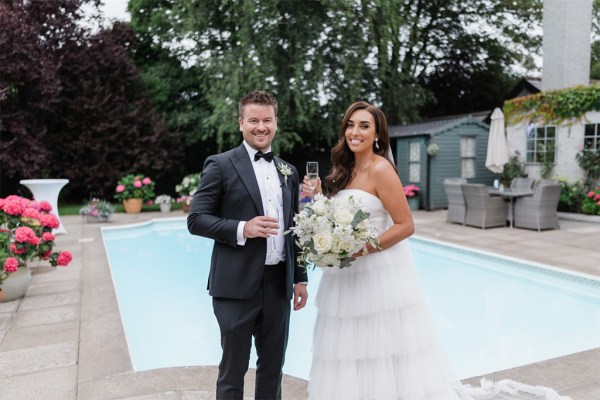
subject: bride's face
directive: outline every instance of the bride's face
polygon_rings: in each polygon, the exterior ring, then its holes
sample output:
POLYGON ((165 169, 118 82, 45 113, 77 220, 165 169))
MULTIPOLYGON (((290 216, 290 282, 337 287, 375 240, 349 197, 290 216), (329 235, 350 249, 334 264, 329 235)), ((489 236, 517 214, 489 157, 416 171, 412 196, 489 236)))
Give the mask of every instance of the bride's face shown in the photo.
POLYGON ((346 124, 345 131, 345 136, 346 142, 352 152, 372 151, 374 142, 377 137, 374 119, 371 113, 365 110, 358 110, 352 113, 346 124))

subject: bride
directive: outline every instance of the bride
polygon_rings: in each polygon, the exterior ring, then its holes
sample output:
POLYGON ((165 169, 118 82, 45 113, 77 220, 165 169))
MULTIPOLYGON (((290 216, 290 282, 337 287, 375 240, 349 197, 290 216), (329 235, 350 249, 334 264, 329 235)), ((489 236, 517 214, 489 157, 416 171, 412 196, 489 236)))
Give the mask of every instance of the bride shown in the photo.
MULTIPOLYGON (((339 142, 332 150, 332 168, 326 179, 329 195, 339 197, 354 196, 360 200, 371 221, 380 230, 378 249, 368 244, 354 256, 356 260, 348 269, 323 268, 323 274, 316 298, 318 315, 314 331, 313 356, 309 385, 309 400, 455 400, 488 399, 568 399, 547 388, 531 386, 508 380, 497 382, 482 381, 482 387, 478 388, 462 385, 452 370, 437 339, 419 283, 407 238, 415 232, 412 216, 393 162, 388 155, 390 143, 385 115, 376 107, 365 102, 356 102, 347 109, 340 128, 339 142)), ((322 191, 320 179, 313 188, 305 176, 303 191, 311 196, 322 191)))

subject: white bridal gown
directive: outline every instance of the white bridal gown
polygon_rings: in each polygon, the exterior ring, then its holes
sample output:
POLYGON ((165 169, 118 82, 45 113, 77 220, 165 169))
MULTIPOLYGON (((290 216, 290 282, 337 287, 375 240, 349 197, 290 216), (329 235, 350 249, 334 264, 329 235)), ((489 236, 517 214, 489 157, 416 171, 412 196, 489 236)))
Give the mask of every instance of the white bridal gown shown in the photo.
MULTIPOLYGON (((482 381, 482 388, 463 386, 454 373, 438 341, 418 279, 408 242, 403 241, 391 248, 359 258, 348 269, 323 268, 323 275, 316 297, 318 315, 314 331, 313 356, 309 385, 309 400, 435 400, 524 399, 567 400, 551 389, 526 385, 508 380, 497 382, 482 381)), ((393 222, 378 197, 357 189, 344 189, 335 196, 356 196, 370 215, 370 220, 383 233, 393 222)))

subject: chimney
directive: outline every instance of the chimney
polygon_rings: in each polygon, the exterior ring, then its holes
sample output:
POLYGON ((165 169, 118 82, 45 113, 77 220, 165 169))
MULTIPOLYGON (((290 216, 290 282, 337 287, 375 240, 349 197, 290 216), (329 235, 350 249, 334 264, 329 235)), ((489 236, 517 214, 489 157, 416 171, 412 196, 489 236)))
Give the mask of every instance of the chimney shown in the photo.
POLYGON ((543 91, 560 89, 580 85, 588 85, 590 80, 591 35, 592 17, 592 0, 543 0, 543 54, 542 87, 543 91))

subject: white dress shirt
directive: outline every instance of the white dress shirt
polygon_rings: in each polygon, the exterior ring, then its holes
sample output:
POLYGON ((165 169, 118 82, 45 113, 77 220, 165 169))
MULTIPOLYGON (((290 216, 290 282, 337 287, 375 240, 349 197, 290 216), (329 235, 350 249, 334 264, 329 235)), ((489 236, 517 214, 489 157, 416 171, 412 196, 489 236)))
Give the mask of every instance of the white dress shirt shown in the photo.
MULTIPOLYGON (((254 162, 254 156, 258 151, 243 141, 245 147, 251 160, 260 191, 263 208, 265 216, 271 216, 279 219, 279 227, 277 235, 267 239, 267 251, 265 265, 273 265, 285 260, 286 256, 285 252, 284 223, 282 189, 275 161, 267 162, 263 157, 254 162)), ((247 221, 240 221, 237 232, 237 239, 238 245, 245 245, 246 239, 243 235, 244 228, 247 221)), ((271 151, 270 147, 267 151, 271 151)))

